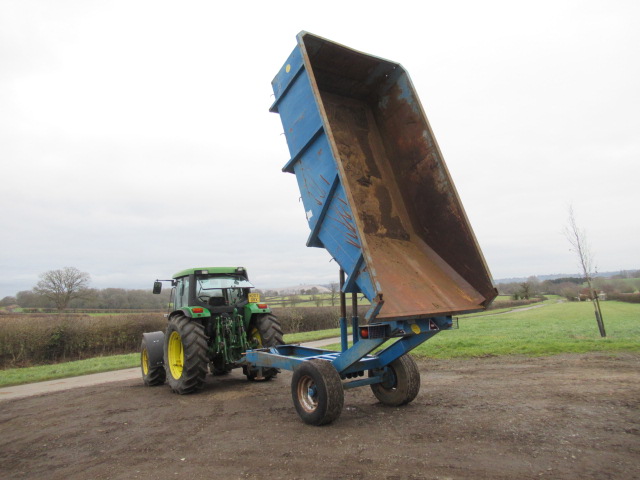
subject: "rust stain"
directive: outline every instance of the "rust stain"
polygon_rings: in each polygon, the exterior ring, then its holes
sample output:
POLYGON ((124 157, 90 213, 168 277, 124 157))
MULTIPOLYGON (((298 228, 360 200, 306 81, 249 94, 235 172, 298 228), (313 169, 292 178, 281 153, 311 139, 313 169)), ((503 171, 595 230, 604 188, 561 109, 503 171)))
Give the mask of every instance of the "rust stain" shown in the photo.
MULTIPOLYGON (((345 227, 342 233, 347 244, 361 249, 361 239, 367 246, 364 256, 378 294, 384 293, 385 303, 378 318, 392 318, 410 314, 421 316, 475 310, 495 297, 495 290, 441 154, 406 73, 396 64, 333 45, 329 42, 309 36, 305 40, 311 68, 315 76, 324 110, 341 167, 341 179, 354 205, 337 196, 344 208, 332 208, 330 219, 345 227)), ((331 184, 323 176, 319 184, 331 184)))

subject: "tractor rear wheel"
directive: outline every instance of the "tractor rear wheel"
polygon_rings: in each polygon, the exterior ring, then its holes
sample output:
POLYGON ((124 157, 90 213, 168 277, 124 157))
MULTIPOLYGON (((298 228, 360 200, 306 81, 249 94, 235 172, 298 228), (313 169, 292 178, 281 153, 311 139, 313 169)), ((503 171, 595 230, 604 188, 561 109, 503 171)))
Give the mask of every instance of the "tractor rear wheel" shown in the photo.
POLYGON ((301 419, 308 424, 317 426, 331 423, 340 416, 344 401, 344 392, 341 378, 337 371, 329 361, 317 359, 302 362, 299 367, 295 369, 292 378, 291 389, 294 405, 301 419))
MULTIPOLYGON (((385 374, 385 379, 382 383, 372 384, 370 387, 374 394, 381 403, 391 406, 399 406, 407 404, 415 399, 420 389, 420 374, 417 365, 414 360, 409 354, 405 354, 395 360, 388 365, 385 374)), ((371 371, 368 376, 373 376, 371 371)))
POLYGON ((181 314, 172 316, 169 321, 165 337, 164 358, 167 380, 173 391, 179 394, 185 394, 192 393, 202 388, 206 376, 208 363, 207 354, 207 339, 202 325, 181 314))
POLYGON ((165 369, 163 363, 162 348, 162 344, 164 340, 164 334, 161 332, 144 333, 141 345, 141 369, 144 384, 148 386, 155 386, 164 384, 166 379, 165 369), (152 345, 147 344, 151 341, 152 345))
MULTIPOLYGON (((266 348, 284 344, 283 333, 279 322, 275 316, 271 314, 258 314, 253 318, 248 330, 248 340, 254 344, 258 348, 266 348)), ((264 368, 261 373, 259 369, 245 367, 244 372, 248 379, 254 381, 268 381, 275 377, 280 371, 275 368, 264 368)))

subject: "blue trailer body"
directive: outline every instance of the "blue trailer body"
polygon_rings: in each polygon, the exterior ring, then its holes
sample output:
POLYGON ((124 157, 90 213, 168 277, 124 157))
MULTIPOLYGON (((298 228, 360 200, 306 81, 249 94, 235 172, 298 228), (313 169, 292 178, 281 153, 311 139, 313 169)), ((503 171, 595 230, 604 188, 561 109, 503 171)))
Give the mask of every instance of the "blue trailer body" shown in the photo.
POLYGON ((280 114, 291 157, 282 170, 296 175, 310 230, 307 246, 326 248, 348 276, 342 292, 363 293, 373 304, 366 317, 370 322, 452 315, 486 309, 497 294, 488 269, 411 81, 401 65, 356 51, 306 32, 298 34, 298 44, 272 82, 275 100, 271 110, 280 114))
POLYGON ((452 315, 485 309, 498 294, 416 93, 406 72, 399 64, 358 52, 303 31, 295 48, 272 82, 276 100, 271 110, 280 114, 291 156, 282 170, 296 175, 310 230, 307 246, 326 248, 341 267, 341 352, 290 345, 282 345, 246 351, 244 363, 252 368, 293 370, 292 395, 297 412, 307 424, 322 425, 337 419, 342 409, 344 389, 368 385, 381 403, 397 407, 413 401, 421 386, 418 367, 407 353, 439 332, 458 327, 452 315), (365 325, 358 322, 356 295, 362 293, 372 302, 365 325), (352 293, 353 343, 348 346, 345 293, 352 293))
POLYGON ((270 111, 280 113, 291 156, 282 171, 296 174, 310 230, 307 246, 326 248, 352 280, 344 288, 345 292, 363 292, 370 300, 375 297, 377 290, 365 268, 360 236, 350 204, 340 177, 325 128, 322 114, 315 97, 308 70, 304 65, 301 48, 295 48, 272 83, 276 100, 270 111))

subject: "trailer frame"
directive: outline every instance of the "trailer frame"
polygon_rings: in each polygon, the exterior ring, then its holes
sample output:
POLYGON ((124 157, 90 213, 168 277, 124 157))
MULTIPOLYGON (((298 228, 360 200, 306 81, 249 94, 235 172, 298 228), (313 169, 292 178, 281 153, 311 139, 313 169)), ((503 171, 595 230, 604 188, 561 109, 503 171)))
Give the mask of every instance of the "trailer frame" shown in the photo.
MULTIPOLYGON (((274 368, 292 371, 296 371, 306 362, 317 360, 329 362, 338 374, 341 381, 343 390, 370 385, 381 384, 393 385, 397 383, 390 365, 404 355, 442 331, 458 328, 458 319, 451 316, 407 319, 360 325, 357 309, 356 293, 352 298, 352 346, 348 344, 348 332, 345 295, 340 294, 340 317, 341 351, 337 351, 290 344, 250 350, 245 353, 242 363, 253 369, 270 369, 274 368), (383 349, 372 353, 390 341, 394 341, 383 349), (368 372, 368 377, 364 378, 365 372, 368 372)), ((294 404, 301 399, 296 397, 300 391, 292 383, 292 392, 294 404)), ((301 416, 306 423, 317 424, 329 423, 339 416, 339 411, 335 418, 318 423, 301 416)), ((312 397, 319 394, 316 390, 306 393, 312 397)), ((341 283, 344 281, 344 271, 340 270, 341 283)))

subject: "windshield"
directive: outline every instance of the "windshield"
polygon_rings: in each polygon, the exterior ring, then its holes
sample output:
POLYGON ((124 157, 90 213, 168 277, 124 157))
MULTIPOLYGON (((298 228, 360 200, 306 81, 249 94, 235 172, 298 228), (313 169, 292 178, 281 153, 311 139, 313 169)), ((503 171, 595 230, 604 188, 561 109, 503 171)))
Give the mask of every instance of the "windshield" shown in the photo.
POLYGON ((229 288, 252 288, 254 287, 250 282, 243 278, 239 277, 226 276, 224 277, 206 277, 204 278, 198 277, 198 290, 207 290, 229 288))
POLYGON ((242 277, 230 276, 212 276, 208 277, 197 277, 197 296, 200 301, 212 306, 234 305, 246 299, 246 290, 254 287, 251 283, 242 277))

